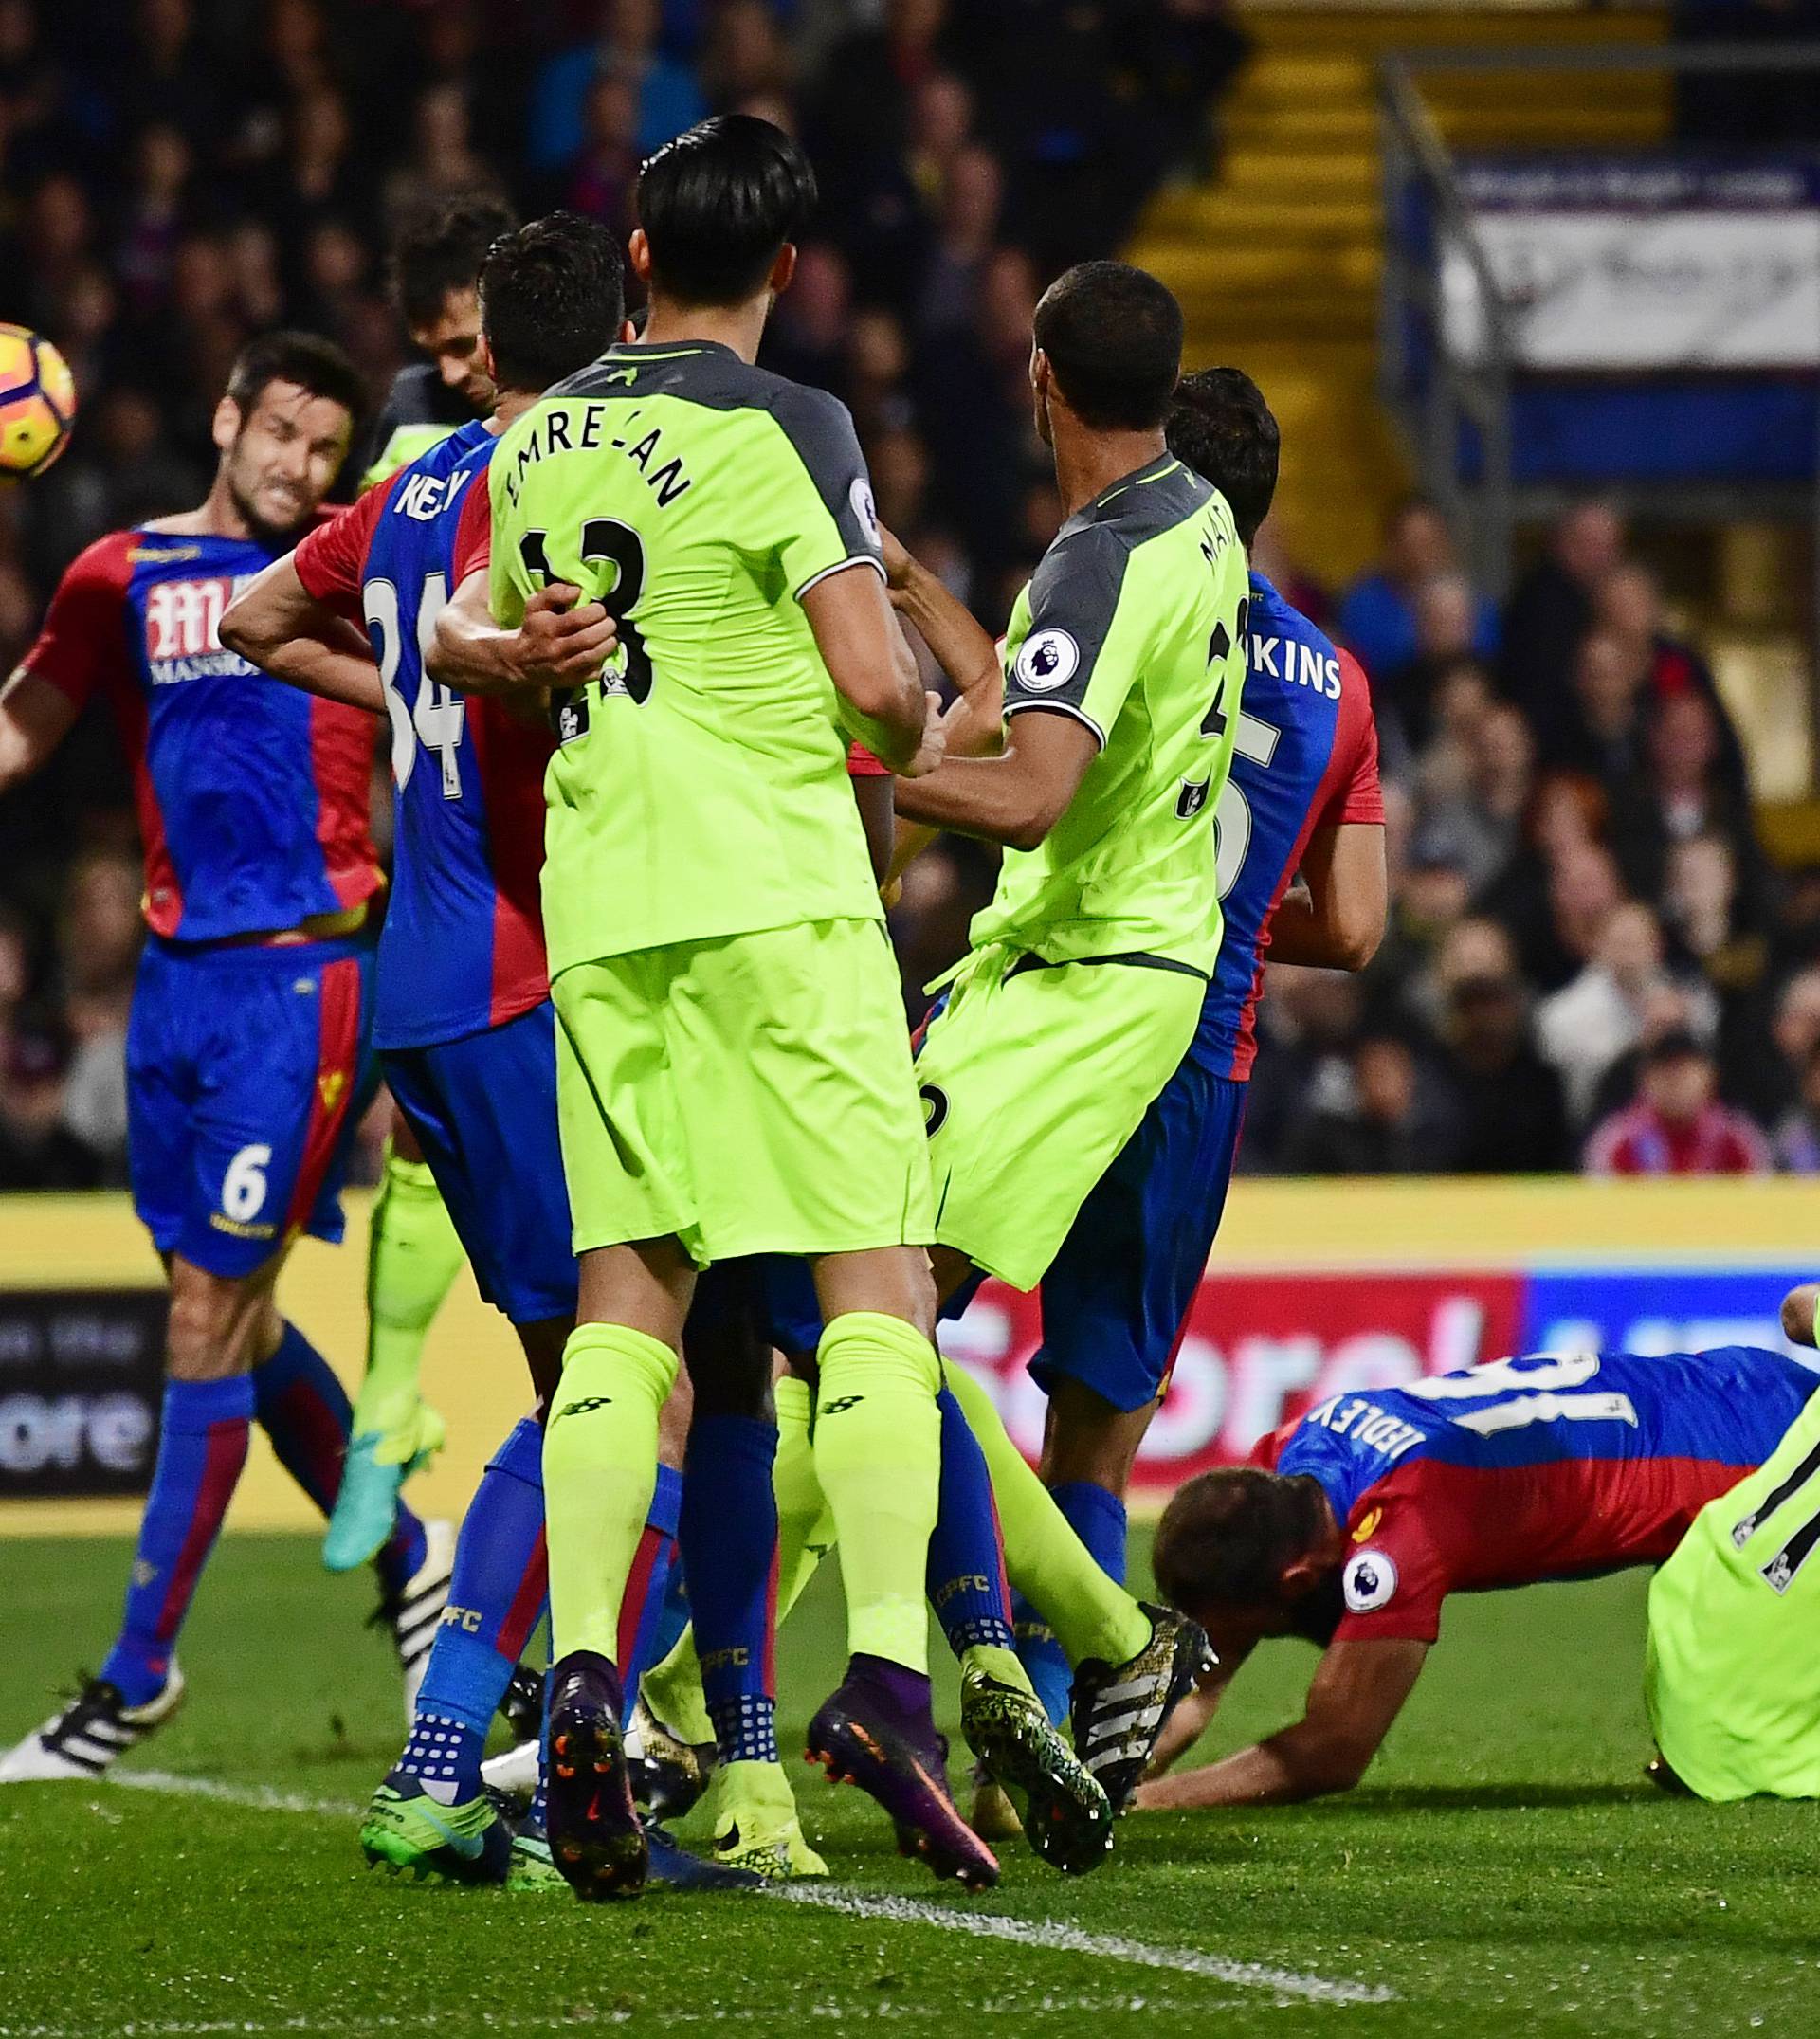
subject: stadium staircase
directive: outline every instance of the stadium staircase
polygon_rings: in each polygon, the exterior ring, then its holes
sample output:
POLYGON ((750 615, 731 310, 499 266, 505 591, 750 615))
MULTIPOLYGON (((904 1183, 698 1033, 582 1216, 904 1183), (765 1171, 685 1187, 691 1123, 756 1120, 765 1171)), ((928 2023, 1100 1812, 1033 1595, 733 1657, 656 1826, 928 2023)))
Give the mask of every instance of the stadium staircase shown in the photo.
MULTIPOLYGON (((1409 467, 1374 388, 1382 241, 1374 66, 1392 49, 1658 41, 1666 34, 1665 13, 1654 8, 1606 10, 1501 4, 1353 7, 1344 0, 1251 0, 1239 10, 1257 48, 1225 109, 1223 162, 1209 182, 1169 187, 1148 208, 1131 254, 1175 288, 1187 313, 1191 366, 1233 362, 1256 375, 1280 415, 1285 439, 1280 525, 1292 554, 1324 580, 1352 574, 1374 552, 1384 510, 1408 484, 1409 467)), ((1421 83, 1449 145, 1459 150, 1646 148, 1663 139, 1670 119, 1666 83, 1645 74, 1428 74, 1421 83)))

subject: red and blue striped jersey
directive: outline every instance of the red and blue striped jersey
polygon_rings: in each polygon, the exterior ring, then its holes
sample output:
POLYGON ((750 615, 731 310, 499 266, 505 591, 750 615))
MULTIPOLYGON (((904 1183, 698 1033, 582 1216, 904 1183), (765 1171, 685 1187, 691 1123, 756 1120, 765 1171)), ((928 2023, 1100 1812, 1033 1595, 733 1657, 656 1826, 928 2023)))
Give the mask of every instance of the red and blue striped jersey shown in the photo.
POLYGON ((309 594, 363 625, 384 681, 391 726, 394 828, 393 888, 377 956, 373 1039, 381 1050, 427 1047, 504 1025, 549 995, 539 895, 544 832, 543 779, 554 738, 511 718, 494 700, 460 696, 428 678, 422 659, 439 610, 469 573, 485 564, 491 537, 485 472, 499 440, 482 422, 465 425, 375 487, 299 546, 295 567, 309 594))
POLYGON ((158 936, 203 942, 292 929, 316 917, 344 912, 371 897, 383 882, 368 822, 373 725, 358 710, 313 699, 267 679, 218 642, 219 618, 238 589, 282 551, 249 539, 163 533, 142 526, 102 537, 66 570, 22 667, 81 704, 99 689, 109 698, 131 763, 145 865, 144 916, 158 936))
POLYGON ((1248 1079, 1256 1054, 1255 1017, 1271 917, 1299 867, 1309 838, 1322 825, 1384 822, 1374 726, 1365 673, 1262 576, 1252 573, 1247 617, 1247 665, 1230 776, 1216 807, 1217 869, 1225 930, 1192 1052, 1199 1063, 1237 1081, 1248 1079))
POLYGON ((1253 1460, 1282 1475, 1312 1475, 1349 1538, 1338 1637, 1435 1640, 1446 1594, 1596 1574, 1666 1558, 1702 1507, 1768 1459, 1820 1381, 1782 1353, 1731 1346, 1692 1355, 1547 1355, 1503 1360, 1388 1388, 1337 1394, 1259 1443, 1253 1460))

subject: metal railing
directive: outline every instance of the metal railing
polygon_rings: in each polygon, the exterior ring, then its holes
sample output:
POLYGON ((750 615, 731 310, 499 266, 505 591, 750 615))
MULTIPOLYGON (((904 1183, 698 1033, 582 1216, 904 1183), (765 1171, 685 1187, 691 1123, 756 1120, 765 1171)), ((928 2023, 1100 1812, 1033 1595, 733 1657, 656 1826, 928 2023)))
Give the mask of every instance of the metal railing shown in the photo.
MULTIPOLYGON (((1380 316, 1379 380, 1382 399, 1406 434, 1424 488, 1440 505, 1483 585, 1500 594, 1508 588, 1520 500, 1513 480, 1511 398, 1520 365, 1512 315, 1463 191, 1455 161, 1418 82, 1421 73, 1665 73, 1674 77, 1820 72, 1820 41, 1778 43, 1419 50, 1387 56, 1377 74, 1387 246, 1380 316), (1469 344, 1462 345, 1458 320, 1449 317, 1446 296, 1449 252, 1476 293, 1469 344), (1462 446, 1468 434, 1477 438, 1474 480, 1462 475, 1462 446)), ((1816 448, 1814 502, 1814 614, 1820 630, 1820 452, 1816 448)))

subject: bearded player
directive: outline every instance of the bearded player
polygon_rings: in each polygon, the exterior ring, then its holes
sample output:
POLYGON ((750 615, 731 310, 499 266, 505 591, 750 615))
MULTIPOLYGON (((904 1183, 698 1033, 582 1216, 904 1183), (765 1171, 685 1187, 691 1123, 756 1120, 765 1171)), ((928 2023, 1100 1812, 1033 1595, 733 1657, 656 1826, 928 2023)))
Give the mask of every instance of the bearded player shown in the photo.
MULTIPOLYGON (((352 1412, 333 1370, 274 1302, 275 1280, 298 1233, 339 1239, 338 1157, 358 1084, 368 1022, 369 914, 383 881, 367 825, 372 724, 362 713, 274 689, 218 640, 219 620, 236 587, 286 551, 311 523, 348 455, 363 396, 356 372, 337 348, 308 336, 276 333, 244 350, 212 419, 219 468, 202 506, 98 539, 67 570, 38 637, 0 697, 0 792, 44 764, 97 689, 109 696, 132 763, 145 859, 147 936, 128 1029, 129 1153, 134 1201, 166 1268, 170 1290, 161 1437, 117 1641, 75 1699, 0 1762, 0 1779, 93 1778, 173 1713, 185 1694, 176 1641, 260 1421, 284 1466, 326 1513, 336 1501, 352 1412)), ((400 1507, 375 1565, 411 1691, 446 1596, 452 1533, 400 1507)))

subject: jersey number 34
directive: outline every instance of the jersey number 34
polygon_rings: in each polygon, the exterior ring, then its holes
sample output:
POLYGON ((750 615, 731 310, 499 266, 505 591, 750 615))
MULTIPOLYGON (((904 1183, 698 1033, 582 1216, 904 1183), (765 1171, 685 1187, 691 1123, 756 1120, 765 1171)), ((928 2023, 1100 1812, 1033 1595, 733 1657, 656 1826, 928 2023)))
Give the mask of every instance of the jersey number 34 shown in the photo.
POLYGON ((462 796, 461 753, 465 713, 462 698, 428 677, 422 668, 439 616, 447 600, 446 578, 440 571, 426 575, 415 616, 419 681, 414 703, 407 703, 401 683, 403 642, 398 591, 391 581, 377 578, 363 585, 363 606, 370 640, 376 643, 391 727, 392 774, 400 792, 407 788, 416 764, 419 745, 440 757, 443 797, 458 801, 462 796))

